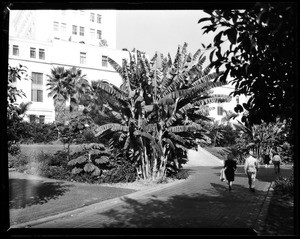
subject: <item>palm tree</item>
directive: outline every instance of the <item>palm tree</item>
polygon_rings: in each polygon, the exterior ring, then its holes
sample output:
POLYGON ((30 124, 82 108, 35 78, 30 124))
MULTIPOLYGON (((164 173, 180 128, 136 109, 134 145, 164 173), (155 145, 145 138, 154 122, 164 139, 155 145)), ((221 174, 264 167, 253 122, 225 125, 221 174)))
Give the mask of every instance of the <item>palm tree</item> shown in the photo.
POLYGON ((210 73, 211 67, 202 68, 205 59, 198 50, 194 56, 186 53, 186 42, 183 47, 179 47, 173 64, 169 54, 167 58, 162 58, 163 62, 161 68, 156 68, 153 63, 157 60, 157 54, 150 63, 141 53, 137 51, 137 61, 129 52, 130 58, 129 66, 124 59, 122 67, 117 64, 113 59, 109 58, 108 61, 121 76, 124 81, 120 88, 103 81, 93 82, 94 89, 102 89, 116 99, 121 107, 119 111, 114 112, 115 117, 119 119, 120 123, 107 124, 100 126, 93 126, 97 136, 115 132, 119 134, 129 158, 136 161, 137 170, 142 172, 143 179, 162 179, 166 174, 168 169, 178 169, 182 163, 186 162, 187 149, 195 147, 195 139, 205 140, 207 132, 203 129, 203 124, 210 119, 203 114, 205 105, 209 103, 229 101, 230 97, 223 95, 210 95, 209 90, 224 84, 216 80, 221 73, 210 73))
POLYGON ((53 97, 54 101, 55 113, 55 120, 61 122, 65 123, 67 118, 66 105, 67 103, 69 106, 69 113, 76 109, 80 101, 80 97, 89 89, 89 84, 84 75, 82 75, 82 71, 74 67, 67 69, 63 67, 56 67, 51 70, 51 75, 48 75, 48 82, 47 84, 49 92, 48 96, 53 97))
POLYGON ((68 92, 67 90, 69 86, 67 79, 68 74, 64 67, 55 67, 51 69, 51 75, 47 75, 48 79, 48 83, 46 85, 50 91, 48 94, 48 96, 53 98, 54 102, 55 114, 55 121, 60 122, 64 122, 65 118, 65 109, 66 101, 68 98, 68 92))

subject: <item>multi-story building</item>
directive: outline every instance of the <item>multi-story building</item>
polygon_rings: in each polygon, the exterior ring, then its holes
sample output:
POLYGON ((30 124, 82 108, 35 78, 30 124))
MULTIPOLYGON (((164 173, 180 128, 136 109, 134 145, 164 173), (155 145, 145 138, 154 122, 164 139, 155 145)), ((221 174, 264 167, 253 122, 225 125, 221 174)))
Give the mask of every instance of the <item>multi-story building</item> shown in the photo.
MULTIPOLYGON (((27 72, 31 80, 28 81, 24 80, 13 83, 25 92, 26 98, 19 99, 19 103, 31 101, 32 102, 25 118, 27 120, 38 118, 43 122, 54 122, 54 110, 53 99, 49 97, 46 85, 47 81, 47 77, 53 67, 60 66, 68 68, 74 66, 81 69, 83 74, 89 81, 103 79, 108 81, 118 86, 121 84, 121 78, 117 72, 108 64, 108 57, 114 59, 117 63, 121 64, 123 59, 129 59, 129 52, 116 49, 116 10, 24 10, 11 10, 10 15, 9 58, 9 64, 12 66, 23 65, 27 67, 27 72)), ((230 103, 211 104, 210 116, 219 122, 225 115, 224 110, 232 112, 238 100, 241 103, 245 102, 246 97, 234 98, 230 103)), ((225 94, 229 95, 233 90, 233 86, 227 85, 227 86, 216 88, 213 93, 220 94, 225 94)))
POLYGON ((121 78, 117 72, 108 64, 108 57, 114 59, 117 63, 121 64, 124 58, 128 59, 129 55, 127 51, 116 50, 116 21, 114 11, 57 11, 41 10, 27 11, 11 11, 9 45, 9 65, 16 66, 20 64, 27 67, 27 73, 31 80, 24 80, 13 83, 26 94, 26 98, 19 99, 19 102, 32 102, 27 113, 25 120, 37 118, 44 122, 52 122, 54 119, 54 110, 53 99, 48 96, 48 92, 46 87, 47 77, 53 67, 62 66, 68 68, 74 66, 81 69, 83 74, 89 81, 102 79, 110 82, 118 86, 121 84, 121 78))
MULTIPOLYGON (((235 112, 234 109, 238 103, 239 104, 243 105, 242 104, 247 102, 248 98, 244 95, 240 95, 240 96, 231 97, 231 102, 215 103, 210 104, 211 111, 210 112, 210 117, 214 118, 214 121, 219 121, 217 122, 222 123, 222 119, 224 119, 226 115, 230 113, 231 112, 235 112)), ((230 93, 234 91, 234 87, 231 83, 221 87, 214 88, 213 91, 214 94, 221 94, 230 95, 230 93)), ((241 121, 242 114, 238 114, 240 115, 234 119, 230 120, 234 123, 237 120, 241 121)))

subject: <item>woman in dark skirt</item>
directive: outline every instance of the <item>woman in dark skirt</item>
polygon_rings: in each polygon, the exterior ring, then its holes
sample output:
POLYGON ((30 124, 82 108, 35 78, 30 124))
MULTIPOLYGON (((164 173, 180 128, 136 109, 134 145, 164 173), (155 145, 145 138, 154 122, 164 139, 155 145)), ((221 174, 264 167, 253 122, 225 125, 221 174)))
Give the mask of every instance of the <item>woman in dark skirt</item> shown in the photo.
POLYGON ((264 153, 264 160, 265 168, 268 168, 271 158, 270 157, 270 149, 267 148, 264 153))
POLYGON ((230 192, 232 189, 232 185, 234 180, 235 172, 237 168, 237 165, 232 154, 228 154, 227 159, 225 162, 224 166, 225 170, 225 175, 228 182, 229 190, 230 192))

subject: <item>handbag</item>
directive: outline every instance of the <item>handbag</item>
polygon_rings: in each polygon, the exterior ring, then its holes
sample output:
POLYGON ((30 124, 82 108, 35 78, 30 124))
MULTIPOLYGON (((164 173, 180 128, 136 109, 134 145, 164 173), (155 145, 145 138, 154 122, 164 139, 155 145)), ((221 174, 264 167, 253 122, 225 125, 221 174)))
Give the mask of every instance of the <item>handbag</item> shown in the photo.
POLYGON ((223 167, 220 172, 220 178, 221 182, 225 181, 226 179, 225 173, 225 169, 223 167))

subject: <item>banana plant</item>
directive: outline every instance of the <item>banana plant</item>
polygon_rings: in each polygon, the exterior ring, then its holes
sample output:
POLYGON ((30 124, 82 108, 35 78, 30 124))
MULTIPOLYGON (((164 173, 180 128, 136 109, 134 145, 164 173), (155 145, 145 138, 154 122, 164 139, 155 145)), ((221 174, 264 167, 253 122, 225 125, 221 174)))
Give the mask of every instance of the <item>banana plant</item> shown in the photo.
POLYGON ((114 113, 121 123, 112 123, 99 126, 95 125, 94 130, 97 136, 115 132, 120 133, 120 139, 124 142, 123 146, 128 156, 139 162, 137 170, 141 172, 143 178, 155 180, 165 177, 169 166, 178 170, 183 162, 187 161, 186 150, 196 146, 196 139, 205 140, 207 132, 202 125, 210 119, 203 113, 208 103, 229 101, 230 97, 226 95, 212 95, 210 91, 213 87, 218 87, 224 84, 217 80, 222 73, 210 73, 211 67, 202 68, 206 58, 200 55, 200 50, 193 55, 187 53, 187 43, 179 47, 173 63, 170 57, 165 58, 156 54, 150 62, 138 51, 133 55, 129 52, 129 62, 123 61, 122 67, 109 57, 108 61, 121 76, 124 81, 119 88, 107 82, 99 81, 93 84, 118 100, 121 107, 119 111, 114 113), (155 64, 158 60, 162 62, 161 67, 155 64))

